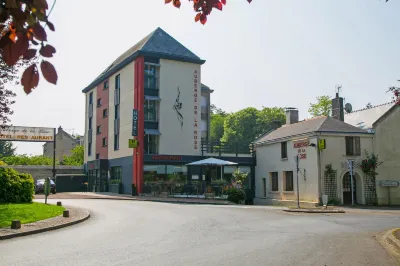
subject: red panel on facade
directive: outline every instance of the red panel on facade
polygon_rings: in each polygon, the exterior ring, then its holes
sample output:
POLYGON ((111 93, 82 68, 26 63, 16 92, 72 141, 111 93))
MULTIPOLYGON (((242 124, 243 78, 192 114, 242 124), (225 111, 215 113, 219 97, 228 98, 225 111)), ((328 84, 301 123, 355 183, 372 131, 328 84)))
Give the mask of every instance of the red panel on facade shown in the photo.
POLYGON ((108 123, 109 93, 109 89, 104 89, 104 83, 97 86, 96 90, 97 98, 93 100, 95 105, 96 111, 96 127, 93 129, 96 130, 96 154, 100 155, 100 159, 108 159, 108 123), (103 110, 107 108, 107 116, 103 118, 103 110), (100 126, 101 133, 97 135, 97 127, 100 126), (98 106, 98 99, 101 99, 101 106, 98 106), (103 138, 106 138, 106 147, 103 142, 103 138))
POLYGON ((138 193, 142 193, 144 181, 143 177, 144 161, 144 98, 144 57, 138 57, 135 62, 134 77, 134 109, 138 109, 138 136, 135 138, 138 140, 139 144, 138 148, 134 149, 133 154, 133 176, 132 178, 133 182, 136 186, 138 193))

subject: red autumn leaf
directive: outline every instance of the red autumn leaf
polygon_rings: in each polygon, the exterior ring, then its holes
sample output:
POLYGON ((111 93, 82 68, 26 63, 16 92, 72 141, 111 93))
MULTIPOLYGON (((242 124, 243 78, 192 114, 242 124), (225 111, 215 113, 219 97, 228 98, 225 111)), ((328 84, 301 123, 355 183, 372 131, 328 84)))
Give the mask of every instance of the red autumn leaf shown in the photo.
POLYGON ((226 0, 221 0, 222 4, 226 5, 226 0))
POLYGON ((172 2, 172 0, 165 0, 165 4, 168 4, 172 2))
POLYGON ((222 7, 223 7, 221 3, 219 1, 215 6, 218 10, 222 11, 222 7))
POLYGON ((180 8, 181 4, 180 0, 173 0, 173 4, 176 8, 180 8))
POLYGON ((203 24, 204 25, 207 21, 207 16, 203 14, 201 14, 200 19, 201 24, 203 24))
POLYGON ((25 60, 29 60, 35 57, 37 52, 37 50, 35 49, 28 49, 23 55, 23 59, 25 60))
POLYGON ((198 22, 200 19, 201 13, 198 13, 195 18, 195 22, 198 22))
POLYGON ((11 66, 15 64, 24 53, 28 50, 29 46, 29 40, 27 36, 24 34, 21 33, 17 34, 18 39, 17 39, 16 43, 15 43, 11 41, 4 47, 2 51, 2 55, 3 59, 8 66, 11 66))
POLYGON ((249 3, 253 2, 251 1, 253 0, 248 0, 249 3))
POLYGON ((54 67, 50 62, 43 60, 41 63, 41 70, 44 77, 48 82, 53 84, 55 85, 57 84, 58 76, 56 71, 54 67))
POLYGON ((40 41, 47 41, 47 35, 44 29, 38 21, 33 27, 33 32, 37 40, 38 39, 40 41))
POLYGON ((52 23, 48 21, 47 20, 47 25, 51 31, 55 31, 55 27, 54 27, 53 23, 52 23))
POLYGON ((34 65, 29 66, 24 72, 21 79, 21 84, 24 88, 25 93, 27 94, 31 93, 32 89, 35 89, 37 86, 39 82, 39 75, 38 70, 36 64, 32 64, 34 65))
POLYGON ((53 57, 53 54, 56 53, 56 49, 51 45, 47 44, 49 45, 46 45, 41 48, 39 52, 42 56, 47 57, 53 57))

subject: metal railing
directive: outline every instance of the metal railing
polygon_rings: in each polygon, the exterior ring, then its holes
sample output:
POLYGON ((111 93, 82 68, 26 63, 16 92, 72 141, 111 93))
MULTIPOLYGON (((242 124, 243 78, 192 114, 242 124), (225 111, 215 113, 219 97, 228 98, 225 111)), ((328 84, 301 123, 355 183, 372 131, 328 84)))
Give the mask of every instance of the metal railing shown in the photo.
POLYGON ((237 157, 240 154, 250 154, 254 155, 254 148, 253 144, 238 142, 231 143, 218 141, 207 141, 203 140, 202 142, 201 140, 201 148, 202 154, 204 157, 204 153, 216 153, 220 156, 224 154, 236 154, 237 157))

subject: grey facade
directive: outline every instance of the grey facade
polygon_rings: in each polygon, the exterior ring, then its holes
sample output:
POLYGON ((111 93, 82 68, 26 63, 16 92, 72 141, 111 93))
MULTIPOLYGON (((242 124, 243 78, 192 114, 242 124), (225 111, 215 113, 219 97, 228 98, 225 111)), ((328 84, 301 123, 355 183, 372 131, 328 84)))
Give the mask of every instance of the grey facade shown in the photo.
MULTIPOLYGON (((58 129, 56 136, 56 159, 60 162, 64 161, 64 156, 69 156, 73 153, 71 153, 72 149, 76 147, 78 145, 83 145, 83 137, 75 138, 68 133, 63 130, 60 125, 58 129)), ((43 156, 51 158, 53 158, 53 148, 54 143, 52 142, 46 142, 43 146, 43 156)))

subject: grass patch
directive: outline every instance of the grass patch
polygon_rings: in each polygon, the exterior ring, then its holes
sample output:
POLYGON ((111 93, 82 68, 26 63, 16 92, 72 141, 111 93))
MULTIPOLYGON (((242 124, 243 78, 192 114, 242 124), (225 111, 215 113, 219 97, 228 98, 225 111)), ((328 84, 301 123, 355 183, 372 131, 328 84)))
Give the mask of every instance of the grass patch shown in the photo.
POLYGON ((64 211, 64 207, 60 206, 52 205, 48 205, 41 203, 22 203, 18 204, 0 204, 0 227, 10 227, 12 220, 20 220, 22 224, 30 223, 50 218, 61 215, 64 211))

